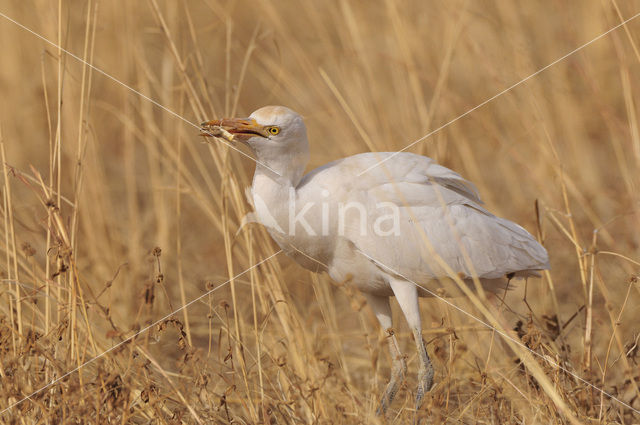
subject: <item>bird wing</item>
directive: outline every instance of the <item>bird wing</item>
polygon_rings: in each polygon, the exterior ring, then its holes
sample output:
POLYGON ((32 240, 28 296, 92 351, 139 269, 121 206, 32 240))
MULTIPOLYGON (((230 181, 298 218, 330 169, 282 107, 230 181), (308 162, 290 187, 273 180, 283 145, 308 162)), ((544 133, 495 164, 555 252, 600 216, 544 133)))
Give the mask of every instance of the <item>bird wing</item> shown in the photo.
POLYGON ((419 281, 447 276, 452 272, 462 277, 498 278, 508 274, 549 268, 547 251, 523 228, 512 222, 495 216, 485 209, 475 186, 454 172, 426 157, 409 153, 366 153, 342 159, 315 170, 304 177, 297 190, 304 197, 317 199, 318 189, 329 191, 331 203, 351 203, 365 205, 366 211, 364 232, 362 215, 350 212, 346 214, 340 237, 347 238, 359 251, 409 279, 419 281), (385 162, 358 177, 359 173, 386 158, 385 162))
POLYGON ((477 203, 482 204, 478 191, 474 184, 466 180, 457 173, 436 163, 433 159, 423 156, 405 152, 377 152, 358 154, 331 162, 312 171, 304 176, 297 189, 303 189, 307 186, 321 186, 327 189, 337 180, 345 183, 344 178, 350 176, 349 187, 356 189, 365 189, 392 182, 401 182, 421 184, 435 183, 477 203), (358 175, 366 170, 365 174, 358 175))

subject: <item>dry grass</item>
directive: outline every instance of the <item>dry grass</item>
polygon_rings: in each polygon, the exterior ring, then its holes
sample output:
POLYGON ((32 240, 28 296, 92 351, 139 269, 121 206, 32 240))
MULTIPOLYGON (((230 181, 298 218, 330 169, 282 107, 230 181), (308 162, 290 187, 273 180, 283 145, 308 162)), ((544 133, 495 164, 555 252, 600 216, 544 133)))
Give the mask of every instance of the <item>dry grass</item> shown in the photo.
MULTIPOLYGON (((243 195, 254 169, 251 161, 223 146, 202 145, 196 129, 0 17, 2 164, 0 243, 0 409, 4 409, 155 322, 159 323, 0 415, 3 423, 378 423, 374 410, 390 371, 384 338, 360 294, 304 271, 280 254, 163 321, 165 315, 278 251, 276 246, 258 225, 236 232, 248 206, 243 195)), ((638 12, 639 1, 542 2, 370 2, 217 1, 23 1, 2 2, 1 11, 197 124, 206 118, 246 114, 265 104, 285 104, 305 115, 312 145, 312 167, 358 151, 399 149, 638 12)), ((638 354, 640 305, 640 214, 639 52, 640 18, 451 125, 411 149, 433 157, 476 183, 490 209, 538 233, 551 255, 552 271, 525 286, 508 293, 500 320, 531 349, 640 409, 638 354)), ((426 339, 435 362, 437 383, 418 414, 433 423, 639 423, 640 416, 538 357, 532 357, 440 300, 430 298, 422 303, 426 339)), ((410 376, 393 405, 388 423, 410 422, 416 369, 410 334, 394 305, 399 334, 409 356, 410 376)), ((455 304, 487 320, 468 298, 453 298, 455 304)))

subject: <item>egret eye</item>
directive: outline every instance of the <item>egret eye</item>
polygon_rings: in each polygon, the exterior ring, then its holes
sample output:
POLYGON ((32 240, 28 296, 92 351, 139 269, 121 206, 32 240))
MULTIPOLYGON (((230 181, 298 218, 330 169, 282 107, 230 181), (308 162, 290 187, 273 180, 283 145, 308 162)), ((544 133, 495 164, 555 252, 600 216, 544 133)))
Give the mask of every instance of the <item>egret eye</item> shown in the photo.
POLYGON ((267 130, 271 135, 275 135, 279 134, 280 130, 280 128, 275 126, 271 126, 273 127, 269 127, 267 130))

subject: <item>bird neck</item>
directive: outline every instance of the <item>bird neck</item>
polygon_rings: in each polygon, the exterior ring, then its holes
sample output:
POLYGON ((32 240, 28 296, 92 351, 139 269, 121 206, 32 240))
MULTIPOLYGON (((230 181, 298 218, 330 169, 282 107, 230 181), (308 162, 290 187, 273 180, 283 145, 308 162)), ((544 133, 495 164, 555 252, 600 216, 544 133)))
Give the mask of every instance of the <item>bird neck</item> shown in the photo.
POLYGON ((258 164, 253 179, 252 186, 252 190, 254 201, 257 195, 262 198, 265 203, 269 204, 270 209, 280 203, 284 204, 287 202, 291 192, 295 193, 295 188, 300 178, 295 178, 296 176, 276 174, 275 170, 271 168, 266 168, 265 166, 258 164))
POLYGON ((268 146, 262 145, 253 146, 256 155, 258 160, 253 180, 252 191, 254 207, 260 222, 269 228, 281 229, 277 233, 286 233, 289 226, 289 218, 290 206, 295 205, 297 187, 300 182, 309 159, 309 150, 305 133, 292 144, 272 145, 268 146))
POLYGON ((267 178, 280 185, 286 187, 291 186, 296 187, 302 178, 304 171, 309 160, 309 149, 306 134, 302 134, 300 137, 291 142, 278 145, 261 143, 250 145, 257 158, 257 164, 255 174, 258 179, 267 178))
POLYGON ((278 175, 263 166, 258 165, 255 172, 251 189, 253 201, 253 206, 259 222, 268 228, 273 237, 273 232, 284 236, 288 228, 289 205, 292 198, 295 199, 296 194, 292 179, 278 175))
POLYGON ((257 164, 254 175, 253 184, 255 185, 256 181, 261 182, 268 182, 272 185, 282 188, 297 187, 303 176, 306 165, 306 161, 301 161, 294 158, 282 161, 267 161, 257 164))

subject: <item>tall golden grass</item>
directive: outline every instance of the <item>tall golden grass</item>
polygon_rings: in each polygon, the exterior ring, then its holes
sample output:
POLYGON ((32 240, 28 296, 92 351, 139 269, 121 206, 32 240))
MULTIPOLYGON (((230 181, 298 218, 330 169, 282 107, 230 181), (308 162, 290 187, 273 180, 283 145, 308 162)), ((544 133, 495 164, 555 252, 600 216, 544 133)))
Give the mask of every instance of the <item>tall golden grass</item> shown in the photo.
MULTIPOLYGON (((204 144, 193 125, 215 117, 245 115, 265 104, 284 104, 304 114, 311 141, 312 167, 362 151, 396 151, 639 12, 640 2, 600 1, 568 2, 278 1, 274 0, 18 1, 3 2, 0 11, 185 118, 180 119, 0 16, 0 117, 2 165, 0 243, 0 421, 7 423, 403 423, 416 419, 433 423, 638 423, 640 415, 557 367, 561 366, 636 409, 640 409, 638 354, 640 327, 639 245, 640 135, 639 124, 640 19, 632 21, 415 145, 410 151, 430 156, 476 183, 489 209, 522 225, 538 236, 550 253, 552 270, 506 294, 499 321, 538 356, 534 356, 439 299, 422 300, 424 335, 436 367, 436 384, 418 413, 413 410, 416 361, 410 334, 395 305, 396 330, 408 356, 410 373, 387 418, 375 418, 375 409, 390 372, 384 336, 360 295, 322 275, 309 274, 280 254, 233 278, 279 250, 260 226, 239 227, 249 208, 243 191, 250 183, 254 163, 225 146, 204 144), (166 315, 209 291, 213 291, 171 317, 166 315)), ((449 300, 485 321, 474 297, 449 300)))

